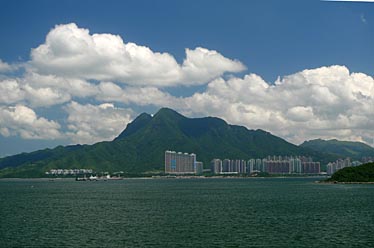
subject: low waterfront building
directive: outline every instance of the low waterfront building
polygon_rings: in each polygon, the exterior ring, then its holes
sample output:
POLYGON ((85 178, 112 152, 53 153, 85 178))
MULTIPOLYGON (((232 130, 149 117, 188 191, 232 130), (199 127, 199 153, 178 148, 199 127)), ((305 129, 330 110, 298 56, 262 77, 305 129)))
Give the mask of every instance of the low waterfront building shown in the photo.
POLYGON ((80 169, 74 168, 76 169, 51 169, 48 171, 44 173, 47 175, 61 175, 65 176, 85 174, 92 174, 93 172, 93 170, 91 169, 80 169))

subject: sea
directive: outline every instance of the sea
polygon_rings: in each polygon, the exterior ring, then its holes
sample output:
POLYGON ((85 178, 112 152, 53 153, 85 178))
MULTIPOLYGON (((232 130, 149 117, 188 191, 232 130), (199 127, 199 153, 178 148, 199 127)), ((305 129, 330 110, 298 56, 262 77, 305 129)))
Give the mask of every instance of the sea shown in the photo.
POLYGON ((0 247, 163 247, 339 247, 374 247, 374 185, 356 184, 315 184, 316 178, 209 178, 197 179, 161 178, 159 179, 127 179, 115 181, 77 181, 66 179, 58 179, 51 181, 47 179, 0 179, 0 247))

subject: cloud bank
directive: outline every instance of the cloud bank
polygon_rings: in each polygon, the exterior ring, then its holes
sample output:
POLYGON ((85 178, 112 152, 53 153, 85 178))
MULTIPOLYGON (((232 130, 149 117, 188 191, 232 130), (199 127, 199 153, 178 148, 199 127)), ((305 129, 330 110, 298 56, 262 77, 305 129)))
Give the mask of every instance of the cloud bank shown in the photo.
POLYGON ((295 143, 300 143, 306 139, 319 138, 337 138, 345 140, 370 141, 373 136, 374 118, 374 79, 362 73, 351 73, 345 66, 329 66, 300 72, 290 75, 278 80, 272 84, 267 83, 260 76, 252 74, 244 76, 244 78, 218 79, 208 84, 207 90, 202 93, 196 93, 192 97, 185 99, 188 105, 188 112, 191 108, 202 115, 212 115, 219 116, 230 122, 244 125, 251 128, 259 128, 268 130, 295 143))
POLYGON ((218 52, 199 47, 192 49, 187 48, 185 58, 182 64, 178 64, 172 54, 156 52, 147 47, 124 41, 120 36, 111 34, 90 34, 89 30, 81 28, 74 24, 56 25, 47 35, 45 42, 32 50, 30 60, 23 65, 25 72, 16 76, 9 76, 8 72, 14 70, 14 66, 0 60, 0 134, 5 137, 16 135, 26 139, 68 139, 73 143, 93 143, 104 140, 110 140, 117 136, 134 117, 145 107, 155 109, 167 106, 175 109, 191 117, 200 116, 215 116, 220 117, 233 124, 243 125, 251 129, 264 129, 297 144, 305 140, 317 138, 337 138, 343 140, 355 140, 370 143, 374 135, 374 80, 372 76, 361 73, 351 72, 344 66, 335 65, 305 70, 280 78, 274 82, 265 82, 261 76, 251 73, 238 78, 233 73, 244 71, 245 66, 237 60, 227 58, 218 52), (174 96, 168 88, 192 85, 204 85, 205 89, 188 96, 174 96), (57 112, 60 117, 48 118, 37 114, 39 109, 57 112))
POLYGON ((17 135, 25 139, 56 139, 61 138, 61 134, 59 130, 60 126, 57 122, 46 119, 42 117, 38 117, 34 111, 26 106, 21 105, 17 105, 14 107, 8 107, 0 106, 0 134, 6 137, 10 136, 17 135))
POLYGON ((75 143, 86 143, 90 144, 105 140, 113 140, 124 128, 131 119, 132 111, 129 109, 116 108, 112 103, 105 103, 98 105, 87 104, 83 105, 73 101, 64 108, 68 115, 67 121, 68 123, 68 129, 67 136, 75 143))
POLYGON ((32 50, 30 63, 35 71, 41 74, 49 74, 68 77, 109 81, 117 81, 132 85, 146 85, 165 86, 186 85, 203 84, 227 72, 239 72, 244 70, 245 66, 238 61, 229 59, 215 51, 199 47, 192 50, 186 48, 186 57, 182 65, 178 64, 174 57, 167 53, 153 52, 150 48, 129 42, 125 43, 121 37, 117 35, 107 34, 90 34, 88 29, 79 28, 75 23, 64 25, 58 25, 48 33, 45 43, 32 50))

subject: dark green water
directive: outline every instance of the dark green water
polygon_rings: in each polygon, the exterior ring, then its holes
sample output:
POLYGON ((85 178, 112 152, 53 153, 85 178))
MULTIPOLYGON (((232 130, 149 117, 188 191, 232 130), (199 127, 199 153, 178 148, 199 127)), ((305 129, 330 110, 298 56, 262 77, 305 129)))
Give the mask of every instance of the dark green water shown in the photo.
POLYGON ((132 179, 119 181, 93 182, 30 180, 0 180, 0 247, 374 247, 374 185, 323 185, 312 183, 316 179, 274 178, 269 179, 132 179))

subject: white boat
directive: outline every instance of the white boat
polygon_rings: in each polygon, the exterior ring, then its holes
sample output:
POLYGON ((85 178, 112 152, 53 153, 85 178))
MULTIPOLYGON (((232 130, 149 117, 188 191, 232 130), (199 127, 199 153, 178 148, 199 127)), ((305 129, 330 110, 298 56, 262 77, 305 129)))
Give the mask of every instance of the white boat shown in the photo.
POLYGON ((98 179, 98 177, 96 176, 91 175, 89 178, 90 181, 97 181, 98 179))

